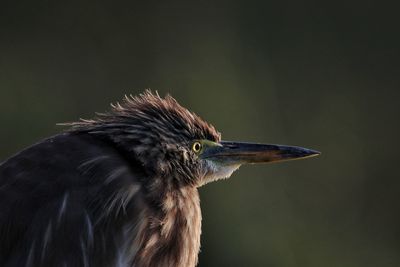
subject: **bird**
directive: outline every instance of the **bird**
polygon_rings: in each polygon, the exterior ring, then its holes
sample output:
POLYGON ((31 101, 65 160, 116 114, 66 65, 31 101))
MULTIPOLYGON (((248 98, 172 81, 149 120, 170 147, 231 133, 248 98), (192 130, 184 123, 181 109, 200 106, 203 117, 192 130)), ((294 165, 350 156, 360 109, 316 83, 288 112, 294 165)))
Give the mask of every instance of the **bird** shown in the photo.
POLYGON ((292 146, 225 141, 221 141, 221 135, 213 126, 182 106, 170 94, 161 98, 157 92, 147 90, 137 96, 126 96, 122 101, 112 104, 108 111, 96 114, 93 119, 85 119, 63 124, 68 128, 17 153, 0 164, 0 266, 11 267, 92 267, 193 267, 197 265, 200 246, 201 224, 201 212, 198 188, 210 182, 227 178, 243 164, 277 162, 311 157, 321 154, 315 150, 292 146))

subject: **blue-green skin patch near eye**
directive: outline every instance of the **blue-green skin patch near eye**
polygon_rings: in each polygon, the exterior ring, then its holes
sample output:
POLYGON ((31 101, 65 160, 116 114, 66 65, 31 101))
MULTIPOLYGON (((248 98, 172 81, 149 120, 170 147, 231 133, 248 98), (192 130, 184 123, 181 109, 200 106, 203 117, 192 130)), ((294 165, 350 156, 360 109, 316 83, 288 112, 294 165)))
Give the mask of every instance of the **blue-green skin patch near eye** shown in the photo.
POLYGON ((201 155, 204 151, 206 151, 211 148, 217 147, 221 147, 222 145, 218 143, 208 140, 198 140, 193 143, 194 145, 197 142, 201 144, 201 148, 199 152, 196 152, 197 155, 201 155))

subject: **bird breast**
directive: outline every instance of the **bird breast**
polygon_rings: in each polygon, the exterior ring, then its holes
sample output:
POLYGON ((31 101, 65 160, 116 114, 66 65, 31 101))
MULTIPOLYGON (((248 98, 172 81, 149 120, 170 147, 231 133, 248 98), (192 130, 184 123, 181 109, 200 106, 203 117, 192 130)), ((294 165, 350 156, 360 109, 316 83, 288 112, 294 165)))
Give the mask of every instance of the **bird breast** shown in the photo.
POLYGON ((134 266, 147 267, 153 266, 168 267, 194 267, 197 263, 200 246, 201 224, 201 214, 199 196, 196 188, 182 188, 166 193, 162 203, 162 211, 149 216, 145 227, 147 231, 141 231, 144 235, 137 240, 140 244, 135 245, 140 247, 136 257, 134 266))

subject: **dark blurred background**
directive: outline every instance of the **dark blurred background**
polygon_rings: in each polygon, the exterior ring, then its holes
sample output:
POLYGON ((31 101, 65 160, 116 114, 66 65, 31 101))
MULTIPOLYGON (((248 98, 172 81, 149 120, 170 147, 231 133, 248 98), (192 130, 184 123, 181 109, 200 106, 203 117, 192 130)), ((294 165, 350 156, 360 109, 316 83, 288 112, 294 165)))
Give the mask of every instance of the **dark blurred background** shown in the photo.
POLYGON ((7 1, 2 0, 0 11, 0 161, 28 145, 62 130, 56 123, 92 117, 95 111, 103 111, 126 94, 138 94, 146 88, 157 90, 162 95, 170 93, 181 103, 215 125, 225 139, 275 143, 303 146, 323 151, 319 158, 281 164, 242 167, 230 180, 207 185, 200 189, 203 213, 202 249, 199 266, 316 266, 400 266, 400 181, 398 173, 399 129, 400 32, 397 7, 381 1, 244 1, 209 3, 202 1, 125 2, 7 1))

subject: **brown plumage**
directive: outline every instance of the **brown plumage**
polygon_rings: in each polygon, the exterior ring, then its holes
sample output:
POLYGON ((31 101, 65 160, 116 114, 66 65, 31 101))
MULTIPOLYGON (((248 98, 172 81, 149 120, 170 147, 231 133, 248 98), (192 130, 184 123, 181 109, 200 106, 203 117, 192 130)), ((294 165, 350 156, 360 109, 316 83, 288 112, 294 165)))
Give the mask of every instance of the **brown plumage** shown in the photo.
POLYGON ((99 115, 93 120, 83 120, 72 124, 72 132, 79 133, 87 133, 107 139, 121 147, 124 152, 130 154, 149 172, 147 176, 153 178, 141 180, 141 184, 145 189, 146 197, 149 201, 148 207, 143 207, 140 222, 140 235, 135 239, 133 246, 138 250, 133 260, 133 266, 163 266, 188 267, 197 265, 197 256, 200 246, 201 220, 200 202, 198 193, 196 188, 203 183, 202 179, 205 175, 201 173, 205 169, 197 167, 196 155, 188 149, 193 140, 210 140, 216 142, 220 142, 220 135, 214 127, 178 104, 176 100, 169 95, 165 99, 148 91, 138 97, 126 97, 122 103, 113 104, 111 111, 99 115))
POLYGON ((164 98, 148 91, 137 97, 126 97, 123 102, 112 105, 110 112, 99 114, 95 119, 69 123, 70 130, 45 140, 17 154, 0 165, 0 266, 67 266, 170 267, 194 267, 197 263, 200 246, 201 220, 200 202, 197 188, 211 181, 229 177, 241 164, 277 161, 308 157, 319 153, 315 151, 296 147, 230 142, 221 141, 220 135, 211 125, 181 106, 170 95, 164 98))

